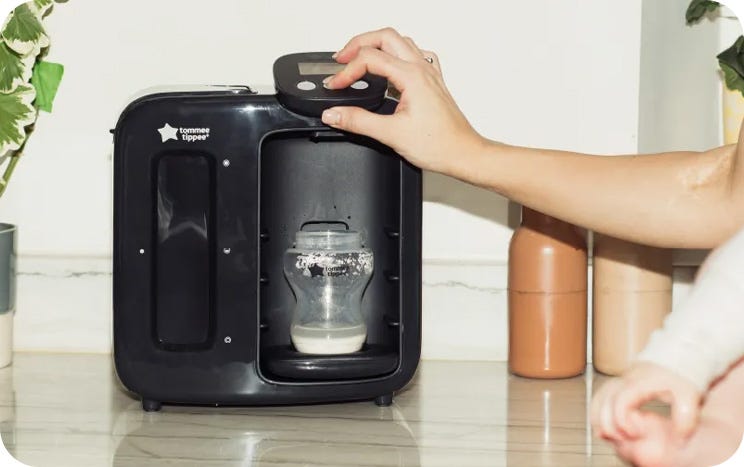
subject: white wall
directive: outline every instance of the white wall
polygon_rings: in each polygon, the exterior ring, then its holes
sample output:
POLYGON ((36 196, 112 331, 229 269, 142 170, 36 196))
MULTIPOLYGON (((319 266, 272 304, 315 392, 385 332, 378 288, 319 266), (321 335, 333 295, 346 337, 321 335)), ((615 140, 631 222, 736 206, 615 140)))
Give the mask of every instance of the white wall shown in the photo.
POLYGON ((650 153, 675 150, 705 150, 720 144, 722 139, 721 116, 721 82, 716 56, 719 50, 719 22, 705 19, 693 26, 686 26, 684 16, 689 0, 643 1, 639 126, 639 152, 650 153))
MULTIPOLYGON (((20 224, 21 267, 17 349, 108 350, 110 344, 111 136, 108 132, 129 96, 141 88, 159 84, 210 83, 271 83, 271 66, 275 57, 291 51, 337 49, 356 32, 390 25, 415 38, 419 45, 439 52, 448 86, 476 128, 491 138, 517 144, 612 154, 638 151, 642 0, 569 0, 424 2, 381 0, 370 10, 339 0, 312 3, 296 1, 192 0, 72 0, 57 7, 46 23, 53 42, 48 59, 66 64, 66 74, 52 115, 42 115, 0 209, 0 219, 20 224)), ((424 238, 424 358, 504 359, 505 353, 504 267, 510 233, 506 199, 438 175, 425 175, 424 238)))
MULTIPOLYGON (((154 84, 196 83, 272 83, 271 66, 275 57, 290 51, 340 48, 354 33, 387 25, 394 26, 439 53, 453 94, 476 127, 490 137, 516 143, 603 152, 630 152, 636 150, 639 22, 640 1, 463 1, 458 3, 378 1, 374 10, 364 11, 346 1, 331 0, 326 2, 213 0, 209 2, 176 0, 145 1, 74 0, 58 5, 47 21, 53 44, 47 59, 66 64, 66 72, 52 116, 43 114, 0 210, 0 218, 21 225, 20 253, 109 256, 111 247, 110 129, 130 94, 154 84)), ((505 260, 509 230, 505 226, 505 200, 438 177, 427 177, 425 252, 427 258, 505 260)))

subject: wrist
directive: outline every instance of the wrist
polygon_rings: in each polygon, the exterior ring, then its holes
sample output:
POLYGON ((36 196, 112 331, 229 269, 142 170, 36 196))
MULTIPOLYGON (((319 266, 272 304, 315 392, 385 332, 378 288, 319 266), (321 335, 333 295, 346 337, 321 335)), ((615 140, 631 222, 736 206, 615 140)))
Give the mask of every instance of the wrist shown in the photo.
POLYGON ((503 144, 488 139, 476 133, 474 138, 460 150, 455 157, 451 157, 446 160, 448 162, 441 172, 446 175, 453 177, 465 182, 482 187, 491 186, 493 181, 492 178, 497 174, 488 166, 492 165, 492 159, 502 150, 503 144))
POLYGON ((637 356, 629 371, 633 371, 635 368, 652 366, 663 370, 685 380, 695 387, 699 392, 703 393, 706 391, 712 377, 701 362, 695 362, 695 357, 674 352, 673 349, 667 348, 663 353, 654 351, 648 352, 645 350, 654 350, 647 348, 637 356))

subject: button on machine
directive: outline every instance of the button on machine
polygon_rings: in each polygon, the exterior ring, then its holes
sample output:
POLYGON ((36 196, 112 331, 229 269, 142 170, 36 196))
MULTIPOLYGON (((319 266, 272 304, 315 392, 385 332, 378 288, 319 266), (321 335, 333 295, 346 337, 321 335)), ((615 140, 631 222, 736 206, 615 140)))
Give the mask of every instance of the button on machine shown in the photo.
POLYGON ((350 85, 351 88, 358 90, 364 90, 368 88, 370 84, 363 80, 359 80, 350 85))
POLYGON ((315 89, 316 89, 317 85, 311 81, 303 80, 296 84, 297 88, 303 91, 311 91, 315 89))

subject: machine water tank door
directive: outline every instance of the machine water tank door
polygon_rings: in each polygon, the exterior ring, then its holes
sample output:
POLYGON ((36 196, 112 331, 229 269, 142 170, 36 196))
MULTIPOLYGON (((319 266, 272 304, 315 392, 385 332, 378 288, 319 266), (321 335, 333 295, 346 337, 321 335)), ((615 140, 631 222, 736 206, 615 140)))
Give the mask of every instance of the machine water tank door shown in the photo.
POLYGON ((206 344, 210 335, 213 274, 211 257, 213 240, 212 230, 213 180, 211 159, 203 154, 166 154, 157 162, 155 217, 156 221, 155 302, 157 339, 166 348, 174 346, 196 346, 206 344))

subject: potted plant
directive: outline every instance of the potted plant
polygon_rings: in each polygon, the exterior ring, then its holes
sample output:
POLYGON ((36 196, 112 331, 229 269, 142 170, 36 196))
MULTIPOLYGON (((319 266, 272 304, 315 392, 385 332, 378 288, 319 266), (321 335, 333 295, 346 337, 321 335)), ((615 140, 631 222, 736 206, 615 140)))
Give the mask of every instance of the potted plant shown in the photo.
POLYGON ((732 144, 738 141, 739 131, 744 115, 744 36, 738 35, 740 25, 734 16, 725 16, 720 14, 721 4, 715 1, 707 0, 692 0, 686 12, 686 21, 688 25, 694 25, 706 17, 710 17, 714 14, 730 23, 723 26, 731 26, 731 31, 736 31, 738 37, 732 45, 717 56, 720 68, 723 76, 722 103, 724 139, 724 144, 732 144))
MULTIPOLYGON (((28 137, 36 121, 39 110, 50 112, 63 71, 63 66, 42 60, 50 43, 41 21, 51 10, 55 0, 32 0, 17 7, 9 15, 0 29, 0 198, 4 194, 15 169, 21 158, 28 137)), ((17 232, 16 226, 0 222, 0 369, 12 362, 12 322, 15 309, 15 275, 17 232)))

